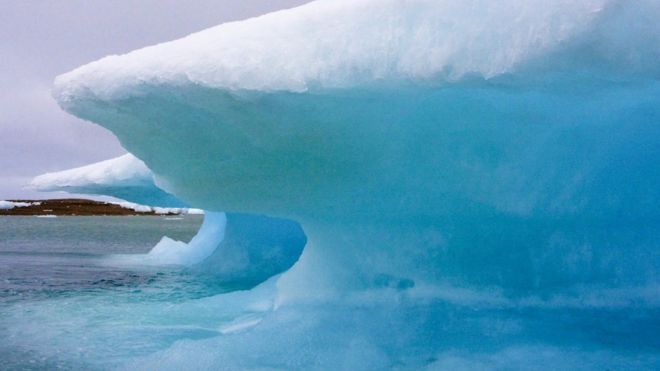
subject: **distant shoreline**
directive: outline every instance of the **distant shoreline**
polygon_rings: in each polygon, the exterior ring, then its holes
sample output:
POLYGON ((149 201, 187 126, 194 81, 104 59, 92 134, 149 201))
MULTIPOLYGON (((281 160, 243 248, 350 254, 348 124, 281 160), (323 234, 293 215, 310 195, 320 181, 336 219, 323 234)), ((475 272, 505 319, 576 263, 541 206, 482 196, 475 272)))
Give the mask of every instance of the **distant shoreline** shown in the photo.
POLYGON ((0 216, 40 216, 44 215, 65 216, 156 216, 179 215, 181 213, 157 213, 153 211, 147 212, 138 212, 132 209, 123 207, 117 204, 99 201, 83 199, 49 199, 45 200, 8 200, 17 203, 29 203, 29 206, 21 206, 8 209, 0 209, 0 216))

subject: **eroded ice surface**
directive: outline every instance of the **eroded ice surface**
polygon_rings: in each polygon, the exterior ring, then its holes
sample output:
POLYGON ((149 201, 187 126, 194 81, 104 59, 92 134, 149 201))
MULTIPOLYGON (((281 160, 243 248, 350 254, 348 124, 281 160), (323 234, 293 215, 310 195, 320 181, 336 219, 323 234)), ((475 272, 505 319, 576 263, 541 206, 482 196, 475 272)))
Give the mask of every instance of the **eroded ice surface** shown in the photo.
POLYGON ((660 211, 660 82, 659 4, 654 1, 425 1, 327 0, 241 22, 222 25, 174 41, 103 59, 56 78, 54 95, 64 110, 113 130, 126 149, 141 159, 177 198, 207 210, 256 213, 300 222, 309 240, 299 262, 257 295, 276 303, 254 318, 249 309, 224 323, 216 337, 179 341, 152 354, 117 362, 129 368, 280 368, 284 369, 477 368, 657 368, 660 344, 650 329, 658 326, 660 211))

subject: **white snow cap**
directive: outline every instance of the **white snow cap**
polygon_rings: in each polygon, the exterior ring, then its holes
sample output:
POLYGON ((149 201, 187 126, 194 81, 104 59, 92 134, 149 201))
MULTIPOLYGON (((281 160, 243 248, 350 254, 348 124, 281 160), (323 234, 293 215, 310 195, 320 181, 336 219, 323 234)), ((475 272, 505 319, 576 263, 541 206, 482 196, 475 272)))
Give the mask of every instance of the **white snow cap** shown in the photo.
POLYGON ((30 186, 40 191, 50 191, 68 187, 77 187, 95 185, 119 185, 124 186, 153 184, 153 175, 143 162, 131 154, 127 154, 122 156, 108 160, 76 168, 63 171, 44 174, 33 179, 30 186))
POLYGON ((605 0, 506 0, 497 2, 480 0, 320 0, 295 8, 277 12, 244 21, 223 24, 174 41, 148 47, 120 56, 109 56, 56 78, 54 95, 63 105, 69 99, 91 97, 103 99, 119 99, 140 93, 140 88, 149 85, 176 84, 193 84, 231 90, 285 91, 302 92, 313 86, 332 88, 359 86, 365 82, 438 79, 452 81, 470 74, 489 78, 510 72, 522 63, 549 51, 584 31, 609 2, 605 0))

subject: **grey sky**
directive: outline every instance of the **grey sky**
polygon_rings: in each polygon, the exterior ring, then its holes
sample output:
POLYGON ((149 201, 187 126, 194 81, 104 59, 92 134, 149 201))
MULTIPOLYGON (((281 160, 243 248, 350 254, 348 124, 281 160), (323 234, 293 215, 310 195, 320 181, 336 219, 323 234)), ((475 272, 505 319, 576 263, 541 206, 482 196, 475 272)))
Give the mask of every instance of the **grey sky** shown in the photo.
POLYGON ((48 1, 26 0, 0 0, 0 199, 52 197, 22 188, 34 176, 44 172, 60 170, 114 157, 125 152, 113 135, 104 129, 77 119, 61 111, 49 94, 55 76, 107 55, 124 53, 140 47, 181 37, 196 31, 228 21, 247 18, 275 10, 302 4, 310 0, 70 0, 48 1))

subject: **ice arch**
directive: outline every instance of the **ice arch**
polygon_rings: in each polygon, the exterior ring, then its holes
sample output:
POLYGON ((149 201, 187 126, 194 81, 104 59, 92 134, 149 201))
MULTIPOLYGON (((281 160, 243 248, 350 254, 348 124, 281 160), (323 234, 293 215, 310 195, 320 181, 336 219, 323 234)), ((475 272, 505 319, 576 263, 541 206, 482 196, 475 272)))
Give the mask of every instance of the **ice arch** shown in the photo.
MULTIPOLYGON (((164 265, 182 265, 206 275, 214 276, 217 281, 232 285, 238 288, 251 287, 287 270, 299 259, 306 242, 306 238, 299 225, 292 221, 255 215, 215 212, 206 212, 203 224, 196 236, 188 243, 170 239, 165 236, 147 255, 112 257, 113 262, 164 265)), ((72 169, 40 175, 31 182, 30 186, 40 191, 62 191, 73 193, 111 196, 140 204, 161 207, 189 207, 187 203, 163 190, 152 173, 143 162, 130 153, 116 158, 72 169)))

